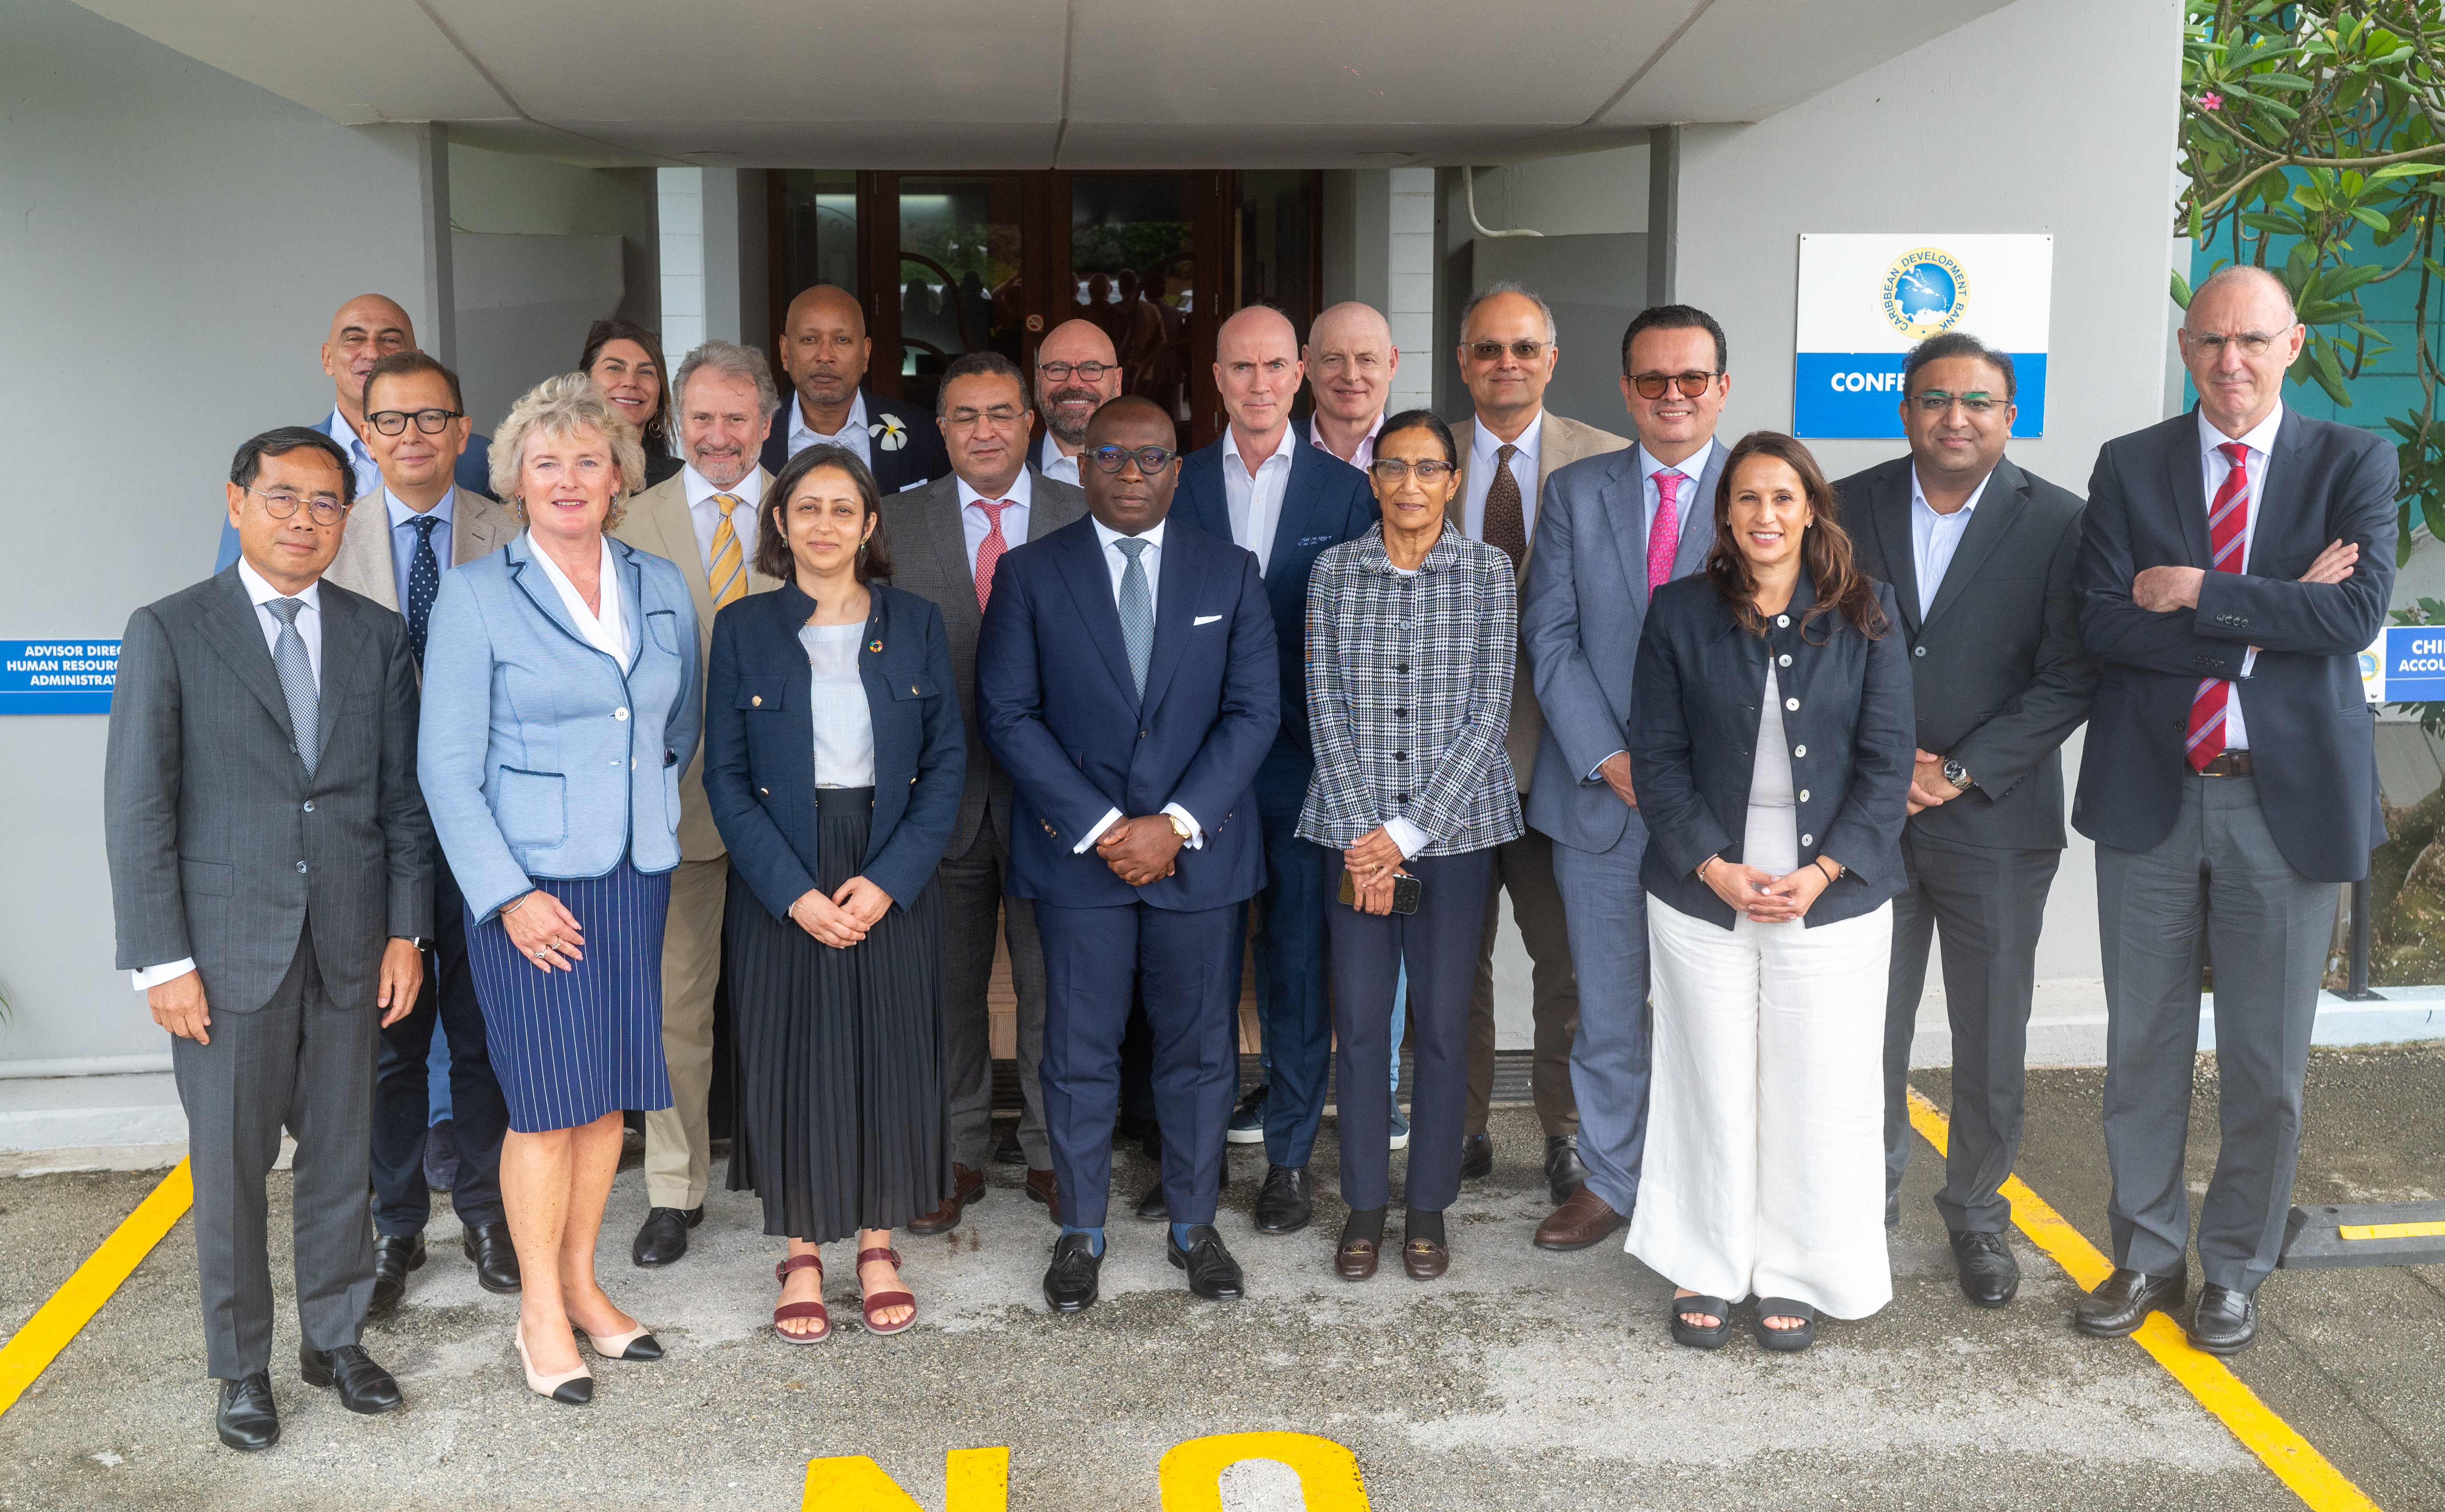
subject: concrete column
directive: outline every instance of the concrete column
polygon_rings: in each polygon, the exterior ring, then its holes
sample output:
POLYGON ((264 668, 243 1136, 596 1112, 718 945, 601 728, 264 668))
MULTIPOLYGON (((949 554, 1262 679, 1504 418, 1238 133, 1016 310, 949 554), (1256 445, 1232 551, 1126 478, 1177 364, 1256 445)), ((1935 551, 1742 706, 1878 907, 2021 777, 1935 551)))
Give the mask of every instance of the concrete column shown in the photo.
POLYGON ((1648 243, 1646 303, 1649 307, 1676 303, 1678 244, 1680 239, 1679 196, 1681 160, 1684 128, 1676 124, 1655 128, 1650 138, 1648 243))
MULTIPOLYGON (((1384 309, 1403 360, 1388 401, 1390 412, 1431 405, 1436 357, 1433 339, 1435 311, 1435 170, 1422 166, 1385 170, 1387 184, 1384 243, 1386 247, 1384 309)), ((1359 207, 1362 229, 1368 221, 1364 195, 1359 207)))
POLYGON ((706 171, 699 168, 664 168, 656 170, 662 325, 660 333, 667 358, 674 365, 706 339, 704 271, 703 186, 706 171))
POLYGON ((736 170, 700 169, 701 187, 701 238, 704 339, 739 343, 741 339, 741 302, 739 245, 739 175, 736 170))

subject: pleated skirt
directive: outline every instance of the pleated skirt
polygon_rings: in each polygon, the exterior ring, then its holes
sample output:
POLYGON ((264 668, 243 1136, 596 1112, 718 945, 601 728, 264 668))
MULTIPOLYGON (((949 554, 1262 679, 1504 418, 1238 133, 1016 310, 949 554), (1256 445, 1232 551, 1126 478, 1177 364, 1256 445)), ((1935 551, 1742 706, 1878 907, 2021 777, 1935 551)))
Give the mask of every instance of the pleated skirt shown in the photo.
MULTIPOLYGON (((951 1184, 939 887, 931 876, 918 896, 888 910, 859 944, 841 950, 819 943, 793 922, 775 918, 743 883, 729 888, 725 926, 735 1054, 736 1117, 727 1185, 761 1196, 767 1235, 825 1243, 864 1228, 892 1229, 941 1206, 951 1184)), ((829 894, 861 870, 871 824, 872 789, 824 789, 817 827, 817 884, 829 894)))
POLYGON ((570 971, 542 970, 517 951, 498 916, 479 924, 467 910, 464 938, 491 1055, 514 1132, 538 1132, 582 1126, 615 1111, 665 1109, 673 1104, 663 1049, 661 963, 670 888, 669 873, 640 874, 625 854, 612 871, 600 878, 534 882, 573 915, 583 937, 583 959, 570 971))

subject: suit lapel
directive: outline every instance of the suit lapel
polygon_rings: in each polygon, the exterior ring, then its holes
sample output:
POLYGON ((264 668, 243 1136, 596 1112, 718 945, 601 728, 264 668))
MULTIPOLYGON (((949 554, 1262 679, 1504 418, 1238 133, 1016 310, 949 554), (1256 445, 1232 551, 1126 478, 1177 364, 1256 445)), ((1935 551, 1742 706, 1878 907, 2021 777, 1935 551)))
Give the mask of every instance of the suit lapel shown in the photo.
POLYGON ((1672 576, 1677 579, 1702 569, 1714 545, 1716 534, 1714 520, 1715 500, 1728 450, 1710 436, 1707 452, 1708 459, 1696 479, 1694 497, 1685 495, 1681 502, 1678 544, 1675 551, 1672 576))
POLYGON ((574 642, 590 651, 599 651, 575 625, 559 594, 541 567, 532 557, 537 549, 530 539, 522 536, 510 547, 511 576, 533 606, 574 642))
POLYGON ((1869 502, 1869 514, 1906 627, 1914 638, 1923 627, 1916 573, 1910 464, 1906 460, 1896 476, 1889 480, 1869 502))
POLYGON ((1931 623, 1942 617, 1965 593, 1967 585, 2017 520, 2026 502, 2026 482, 2020 471, 2006 459, 1998 462, 1948 567, 1926 619, 1931 623))
POLYGON ((1154 629, 1145 694, 1141 703, 1142 718, 1150 717, 1158 706, 1183 654, 1196 602, 1192 588, 1202 579, 1205 565, 1203 552, 1191 544, 1195 537, 1168 532, 1158 568, 1154 629))
POLYGON ((634 668, 640 659, 646 637, 642 592, 643 568, 632 546, 613 540, 612 555, 628 641, 625 670, 634 668))
MULTIPOLYGON (((975 578, 968 562, 964 537, 965 528, 956 476, 938 480, 918 496, 921 501, 915 513, 927 538, 926 545, 946 586, 968 585, 970 592, 945 595, 953 602, 943 609, 946 621, 963 626, 971 638, 980 632, 981 613, 976 607, 975 578)), ((1030 525, 1033 531, 1037 515, 1031 492, 1030 525)))
POLYGON ((1128 663, 1111 576, 1104 563, 1102 543, 1092 525, 1081 522, 1057 553, 1061 570, 1089 632, 1088 639, 1097 649, 1126 700, 1134 704, 1138 701, 1134 682, 1128 663))
POLYGON ((197 622, 198 630, 273 719, 280 730, 293 743, 297 737, 289 718, 287 701, 254 608, 233 566, 220 575, 225 588, 223 603, 197 622))
POLYGON ((340 550, 327 577, 396 611, 400 610, 386 492, 360 500, 344 528, 340 550))
POLYGON ((351 683, 358 681, 367 659, 361 653, 370 632, 358 614, 334 595, 322 600, 323 640, 318 700, 318 756, 331 749, 343 704, 351 683))
MULTIPOLYGON (((1323 462, 1347 466, 1300 440, 1295 425, 1283 441, 1291 450, 1292 460, 1266 560, 1269 587, 1274 579, 1273 568, 1290 561, 1297 553, 1297 543, 1311 532, 1308 527, 1314 508, 1319 478, 1318 466, 1323 462)), ((1305 585, 1303 572, 1298 585, 1303 596, 1305 585)))
POLYGON ((2166 456, 2168 476, 2186 550, 2187 565, 2207 568, 2212 561, 2202 463, 2198 442, 2198 413, 2195 407, 2187 415, 2187 423, 2173 426, 2166 456))
MULTIPOLYGON (((2282 518, 2272 509, 2295 469, 2301 432, 2297 416, 2286 405, 2270 447, 2265 478, 2261 478, 2257 502, 2250 524, 2250 547, 2243 570, 2262 576, 2262 565, 2268 553, 2283 551, 2282 531, 2267 529, 2269 519, 2282 518)), ((2204 476, 2197 481, 2204 498, 2204 476)), ((2325 538, 2322 527, 2321 543, 2325 538)))
POLYGON ((1624 581, 1632 591, 1633 602, 1644 602, 1647 596, 1644 567, 1646 562, 1648 531, 1645 516, 1644 482, 1634 448, 1620 454, 1630 461, 1614 466, 1599 495, 1619 555, 1624 581))

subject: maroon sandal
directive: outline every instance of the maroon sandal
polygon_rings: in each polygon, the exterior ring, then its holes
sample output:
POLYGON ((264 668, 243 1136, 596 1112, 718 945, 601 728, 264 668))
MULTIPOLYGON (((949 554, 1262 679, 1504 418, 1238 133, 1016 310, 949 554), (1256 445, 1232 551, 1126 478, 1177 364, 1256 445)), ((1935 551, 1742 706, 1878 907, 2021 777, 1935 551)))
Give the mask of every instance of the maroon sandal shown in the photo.
MULTIPOLYGON (((863 1296, 863 1309, 866 1328, 871 1335, 887 1335, 905 1331, 916 1322, 915 1297, 906 1291, 886 1291, 863 1296), (911 1309, 908 1316, 896 1324, 887 1326, 876 1322, 877 1310, 905 1305, 911 1309)), ((885 1260, 897 1268, 905 1263, 894 1248, 875 1247, 861 1250, 856 1257, 859 1267, 871 1260, 885 1260)))
MULTIPOLYGON (((811 1345, 828 1340, 832 1335, 828 1310, 823 1302, 817 1301, 787 1303, 776 1306, 773 1315, 775 1335, 785 1343, 794 1345, 811 1345), (779 1326, 785 1321, 807 1317, 818 1318, 825 1325, 820 1332, 804 1334, 792 1332, 779 1326)), ((824 1279, 819 1256, 810 1254, 791 1257, 775 1266, 775 1279, 786 1283, 792 1272, 810 1267, 816 1271, 819 1286, 824 1279)))

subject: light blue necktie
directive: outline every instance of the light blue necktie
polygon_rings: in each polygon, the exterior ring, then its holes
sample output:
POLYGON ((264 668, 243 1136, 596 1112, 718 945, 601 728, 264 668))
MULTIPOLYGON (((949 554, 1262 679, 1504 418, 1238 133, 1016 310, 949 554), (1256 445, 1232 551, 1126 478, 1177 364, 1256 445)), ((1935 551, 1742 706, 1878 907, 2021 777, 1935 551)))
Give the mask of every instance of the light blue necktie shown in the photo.
POLYGON ((1153 624, 1150 590, 1143 561, 1143 553, 1150 544, 1142 538, 1125 537, 1114 543, 1129 558, 1119 588, 1117 606, 1126 647, 1138 697, 1143 700, 1150 657, 1153 624))
POLYGON ((315 775, 319 756, 319 694, 308 650, 295 625, 296 616, 308 606, 297 598, 276 598, 264 605, 282 625, 273 651, 274 665, 291 719, 295 746, 309 778, 315 775))

